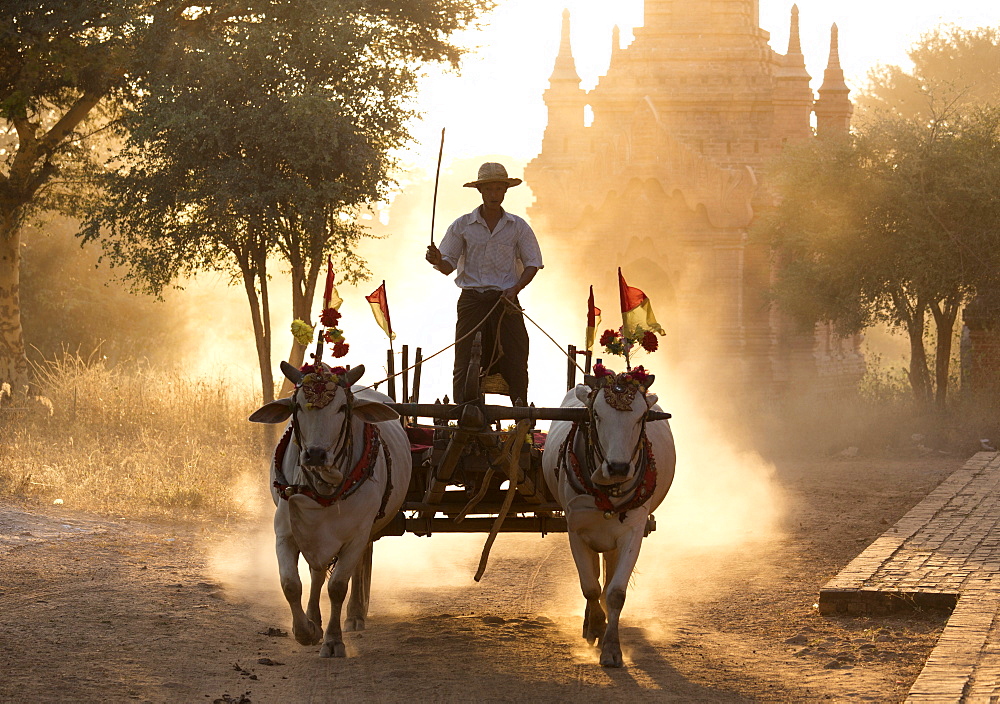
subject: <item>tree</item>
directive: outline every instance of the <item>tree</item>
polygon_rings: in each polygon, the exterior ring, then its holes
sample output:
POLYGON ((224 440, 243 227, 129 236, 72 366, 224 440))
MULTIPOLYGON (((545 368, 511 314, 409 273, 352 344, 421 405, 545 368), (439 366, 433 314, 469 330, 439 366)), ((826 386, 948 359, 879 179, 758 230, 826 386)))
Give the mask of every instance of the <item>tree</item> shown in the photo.
POLYGON ((21 228, 32 212, 48 203, 56 190, 51 187, 59 171, 75 163, 87 164, 90 155, 82 143, 99 104, 118 89, 125 69, 121 55, 130 53, 141 39, 140 27, 134 22, 134 2, 95 2, 92 7, 52 0, 12 0, 0 6, 0 117, 5 123, 8 141, 3 152, 5 169, 0 174, 0 383, 7 381, 19 390, 28 383, 28 369, 20 318, 19 281, 21 228))
MULTIPOLYGON (((0 8, 0 114, 18 143, 7 154, 6 173, 0 174, 0 382, 12 379, 17 387, 28 381, 18 295, 20 229, 29 213, 54 204, 72 206, 84 185, 71 170, 88 171, 95 163, 94 135, 113 124, 122 138, 145 124, 148 137, 133 139, 119 166, 139 169, 133 175, 141 179, 153 171, 135 160, 141 146, 178 133, 186 118, 193 133, 176 145, 196 150, 208 161, 224 135, 210 123, 197 124, 197 113, 180 114, 171 109, 179 95, 208 96, 211 89, 230 88, 230 126, 242 116, 256 122, 279 101, 289 112, 304 111, 340 94, 340 111, 368 116, 371 101, 385 100, 387 113, 399 108, 412 92, 414 75, 423 61, 447 61, 456 65, 461 51, 447 39, 492 4, 491 0, 419 0, 403 3, 387 0, 233 0, 201 3, 155 0, 6 0, 0 8), (221 71, 233 84, 213 83, 211 71, 223 69, 226 56, 259 68, 274 64, 263 74, 221 71), (364 80, 381 72, 383 96, 364 80)), ((338 159, 370 177, 363 186, 380 181, 380 163, 372 155, 384 155, 406 135, 397 130, 375 134, 385 124, 354 125, 358 150, 339 148, 330 155, 326 178, 336 180, 338 159)), ((150 290, 187 268, 192 251, 161 240, 140 248, 150 290)), ((254 243, 265 223, 248 219, 249 230, 239 232, 247 258, 260 255, 254 243)), ((287 210, 285 223, 297 221, 319 227, 318 211, 308 203, 301 212, 287 210)), ((325 124, 315 121, 311 133, 298 133, 300 151, 310 150, 311 138, 325 131, 325 124)), ((284 182, 271 179, 261 194, 277 203, 284 182)), ((176 210, 166 229, 182 224, 196 209, 176 210)), ((234 222, 237 213, 214 221, 217 233, 234 222)), ((275 118, 270 126, 278 136, 286 126, 275 118)), ((210 247, 193 257, 212 262, 210 247)), ((201 119, 219 118, 219 111, 201 113, 201 119)), ((222 198, 216 198, 212 207, 223 214, 222 198)), ((345 178, 341 185, 347 190, 360 188, 345 178)), ((309 288, 310 272, 302 275, 303 289, 309 288)), ((198 184, 198 175, 176 193, 198 184)), ((214 261, 225 250, 219 244, 214 261)), ((168 199, 167 189, 156 193, 168 199)))
POLYGON ((1000 73, 995 69, 1000 61, 1000 29, 989 27, 966 29, 950 26, 940 26, 925 34, 907 53, 914 66, 909 72, 898 66, 879 66, 870 72, 868 84, 859 95, 857 102, 857 118, 862 125, 868 118, 890 115, 906 119, 929 118, 935 110, 940 111, 943 105, 958 107, 1000 103, 1000 73))
POLYGON ((911 343, 910 380, 917 402, 930 403, 933 393, 939 408, 946 404, 953 329, 959 308, 979 290, 992 283, 999 260, 996 234, 1000 229, 1000 201, 995 195, 1000 187, 1000 108, 950 107, 944 111, 910 119, 886 114, 870 118, 844 141, 817 140, 788 150, 775 170, 774 188, 781 200, 775 212, 762 221, 759 234, 769 238, 780 258, 775 289, 778 300, 801 319, 833 321, 843 332, 856 332, 880 320, 905 329, 911 343), (932 382, 923 341, 929 314, 936 327, 935 371, 932 382))

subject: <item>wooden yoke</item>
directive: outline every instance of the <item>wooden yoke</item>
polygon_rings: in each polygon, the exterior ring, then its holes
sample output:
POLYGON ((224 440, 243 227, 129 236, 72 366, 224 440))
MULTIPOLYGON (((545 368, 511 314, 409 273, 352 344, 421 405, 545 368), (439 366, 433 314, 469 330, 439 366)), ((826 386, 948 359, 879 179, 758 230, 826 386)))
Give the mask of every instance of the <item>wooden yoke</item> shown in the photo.
MULTIPOLYGON (((472 402, 464 405, 447 404, 389 403, 384 404, 402 415, 420 417, 459 420, 465 407, 475 406, 482 413, 484 425, 499 420, 531 420, 558 420, 584 422, 588 419, 588 410, 583 407, 514 407, 484 404, 472 402)), ((661 411, 648 411, 646 417, 647 422, 670 419, 672 414, 661 411)))

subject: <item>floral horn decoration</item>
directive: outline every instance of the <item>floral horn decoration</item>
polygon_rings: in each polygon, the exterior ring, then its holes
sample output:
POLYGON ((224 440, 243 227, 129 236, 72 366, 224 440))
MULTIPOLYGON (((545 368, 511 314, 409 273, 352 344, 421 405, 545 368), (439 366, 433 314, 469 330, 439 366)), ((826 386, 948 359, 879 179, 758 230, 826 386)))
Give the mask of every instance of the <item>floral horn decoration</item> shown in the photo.
POLYGON ((297 342, 304 346, 308 346, 312 341, 315 328, 307 323, 299 319, 294 319, 291 325, 291 332, 297 342))
POLYGON ((603 392, 606 403, 613 408, 620 411, 628 411, 632 409, 633 402, 636 396, 640 391, 644 396, 655 377, 650 374, 641 366, 617 374, 598 363, 594 368, 595 380, 593 395, 603 392))
POLYGON ((306 409, 322 409, 335 399, 337 386, 343 386, 347 371, 342 367, 329 368, 326 364, 307 364, 300 368, 304 375, 299 384, 304 396, 306 409))

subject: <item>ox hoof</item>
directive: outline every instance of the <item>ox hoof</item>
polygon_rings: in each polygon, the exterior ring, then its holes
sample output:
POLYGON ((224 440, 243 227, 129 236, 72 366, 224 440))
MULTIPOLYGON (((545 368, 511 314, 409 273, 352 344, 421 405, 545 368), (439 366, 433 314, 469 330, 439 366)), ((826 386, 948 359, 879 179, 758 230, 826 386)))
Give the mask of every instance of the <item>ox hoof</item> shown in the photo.
POLYGON ((611 668, 619 668, 623 667, 623 660, 621 652, 619 648, 610 649, 605 648, 602 653, 600 660, 601 666, 611 668))
POLYGON ((595 612, 588 609, 585 615, 582 635, 589 645, 593 646, 600 643, 606 630, 606 622, 604 612, 598 608, 595 612))
POLYGON ((362 617, 348 617, 344 623, 343 630, 347 632, 361 631, 365 630, 365 619, 362 617))
POLYGON ((293 633, 297 642, 302 645, 314 645, 318 643, 322 640, 323 634, 323 629, 311 621, 307 621, 308 626, 301 629, 293 628, 293 633))
POLYGON ((320 651, 320 658, 341 657, 339 658, 346 657, 346 650, 343 642, 339 642, 337 643, 324 643, 320 651))

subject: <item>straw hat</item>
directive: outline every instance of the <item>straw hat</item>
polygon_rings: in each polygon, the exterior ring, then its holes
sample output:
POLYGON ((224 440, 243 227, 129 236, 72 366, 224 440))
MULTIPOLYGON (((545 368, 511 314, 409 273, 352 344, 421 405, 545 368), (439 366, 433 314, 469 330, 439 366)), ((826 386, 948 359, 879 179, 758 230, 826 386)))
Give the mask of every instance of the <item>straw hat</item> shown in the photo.
POLYGON ((487 162, 480 166, 477 180, 465 183, 463 187, 470 187, 474 188, 487 183, 495 183, 500 182, 504 183, 509 187, 513 187, 522 183, 522 179, 509 177, 505 168, 502 164, 493 162, 487 162))

